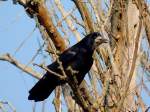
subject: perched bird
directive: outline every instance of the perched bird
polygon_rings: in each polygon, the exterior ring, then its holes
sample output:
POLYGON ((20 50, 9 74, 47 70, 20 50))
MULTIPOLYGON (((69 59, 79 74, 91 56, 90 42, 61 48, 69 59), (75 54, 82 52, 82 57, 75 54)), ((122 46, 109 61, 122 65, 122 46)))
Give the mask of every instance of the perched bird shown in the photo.
MULTIPOLYGON (((60 55, 58 59, 62 64, 64 70, 67 75, 67 77, 70 73, 69 69, 68 71, 68 67, 69 67, 73 68, 71 69, 78 72, 77 73, 73 75, 76 75, 76 78, 77 80, 79 86, 80 84, 84 78, 86 73, 89 71, 93 63, 93 59, 92 56, 94 52, 94 51, 100 44, 108 42, 107 41, 107 39, 104 39, 101 35, 100 33, 96 32, 93 33, 89 34, 78 43, 73 46, 65 51, 60 55)), ((45 75, 41 78, 29 92, 30 95, 29 95, 28 99, 31 100, 38 101, 42 101, 47 98, 56 87, 56 86, 61 85, 67 83, 67 81, 63 81, 57 76, 47 71, 45 75)), ((46 67, 57 74, 63 75, 62 70, 60 70, 60 66, 57 60, 50 65, 46 67)))

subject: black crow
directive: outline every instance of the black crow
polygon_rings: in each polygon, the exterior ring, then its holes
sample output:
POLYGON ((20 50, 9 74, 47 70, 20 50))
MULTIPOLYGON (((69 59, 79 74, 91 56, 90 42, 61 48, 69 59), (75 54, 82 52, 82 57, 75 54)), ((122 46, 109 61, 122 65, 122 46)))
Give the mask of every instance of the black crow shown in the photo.
MULTIPOLYGON (((86 73, 89 71, 93 63, 93 59, 92 56, 94 51, 100 44, 108 42, 107 41, 107 39, 104 39, 101 35, 100 33, 96 32, 89 34, 78 43, 73 46, 65 51, 60 55, 58 59, 62 64, 64 70, 67 76, 70 75, 70 71, 69 73, 68 68, 69 66, 73 71, 77 71, 76 76, 77 81, 79 85, 81 85, 80 84, 84 78, 86 73)), ((30 95, 29 95, 28 99, 31 100, 38 101, 42 101, 47 98, 56 87, 56 86, 61 85, 65 83, 67 83, 67 81, 63 81, 55 75, 47 71, 45 75, 41 78, 29 92, 30 95)), ((56 61, 51 64, 52 65, 47 66, 47 68, 54 72, 59 74, 62 75, 62 70, 60 70, 60 66, 58 63, 58 61, 56 61)))

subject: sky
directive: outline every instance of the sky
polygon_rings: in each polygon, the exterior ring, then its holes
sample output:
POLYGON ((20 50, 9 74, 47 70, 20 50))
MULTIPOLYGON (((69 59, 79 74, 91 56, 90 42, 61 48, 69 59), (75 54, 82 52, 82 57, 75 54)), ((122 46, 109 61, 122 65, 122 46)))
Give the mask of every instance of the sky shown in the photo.
MULTIPOLYGON (((43 43, 39 40, 41 39, 38 29, 37 28, 34 32, 35 26, 35 21, 27 16, 27 15, 24 10, 24 8, 19 5, 13 5, 11 1, 11 0, 6 1, 8 2, 0 2, 0 16, 1 14, 0 21, 0 55, 1 55, 5 53, 9 53, 23 64, 28 64, 28 63, 32 58, 35 54, 37 50, 39 47, 39 42, 43 43), (19 46, 23 40, 27 40, 25 43, 18 52, 14 53, 19 46)), ((8 63, 9 62, 0 61, 0 101, 7 101, 13 105, 17 111, 18 112, 32 112, 32 108, 33 102, 29 101, 27 97, 28 97, 28 91, 34 84, 37 80, 33 78, 27 74, 23 72, 14 66, 8 63)), ((46 103, 48 111, 49 109, 53 112, 54 110, 54 106, 50 103, 52 103, 51 99, 52 95, 51 96, 48 100, 49 103, 46 103)), ((41 112, 41 105, 40 103, 36 103, 37 111, 35 112, 41 112)), ((40 63, 40 60, 44 60, 42 59, 44 58, 39 56, 35 59, 37 63, 40 63)), ((5 108, 7 108, 7 105, 5 105, 5 108)), ((35 67, 35 69, 39 69, 37 68, 35 67)), ((9 109, 8 110, 11 112, 9 109)))

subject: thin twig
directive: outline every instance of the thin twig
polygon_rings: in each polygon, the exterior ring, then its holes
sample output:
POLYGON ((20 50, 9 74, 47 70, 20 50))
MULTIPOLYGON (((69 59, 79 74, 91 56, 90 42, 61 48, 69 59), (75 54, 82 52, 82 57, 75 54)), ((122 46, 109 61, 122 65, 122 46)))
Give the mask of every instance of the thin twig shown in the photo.
POLYGON ((12 64, 23 71, 29 74, 35 78, 40 79, 42 75, 38 73, 31 68, 30 67, 26 67, 26 65, 22 64, 15 59, 9 54, 7 54, 9 53, 5 54, 1 56, 0 55, 0 60, 5 61, 6 61, 12 64))
POLYGON ((47 71, 53 75, 57 76, 57 77, 61 79, 59 80, 65 80, 66 77, 59 74, 51 70, 42 64, 40 65, 34 63, 33 65, 35 65, 47 71))

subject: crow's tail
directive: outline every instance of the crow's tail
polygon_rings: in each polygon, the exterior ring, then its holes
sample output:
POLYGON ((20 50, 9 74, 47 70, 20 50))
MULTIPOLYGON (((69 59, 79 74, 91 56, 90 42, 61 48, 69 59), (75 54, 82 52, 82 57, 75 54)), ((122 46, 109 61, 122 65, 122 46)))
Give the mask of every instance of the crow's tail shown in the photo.
POLYGON ((53 75, 51 78, 50 74, 45 74, 36 84, 29 92, 28 100, 29 98, 29 100, 33 100, 37 102, 38 101, 42 101, 48 97, 55 88, 57 85, 55 78, 53 78, 53 75))

